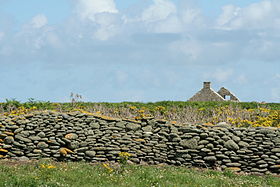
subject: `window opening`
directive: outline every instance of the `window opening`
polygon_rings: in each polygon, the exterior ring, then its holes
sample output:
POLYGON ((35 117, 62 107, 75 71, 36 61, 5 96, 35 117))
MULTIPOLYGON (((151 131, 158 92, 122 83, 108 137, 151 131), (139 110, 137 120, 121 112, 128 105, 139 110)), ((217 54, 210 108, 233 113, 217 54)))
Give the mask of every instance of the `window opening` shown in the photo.
POLYGON ((225 100, 229 101, 231 98, 229 95, 226 95, 225 98, 225 100))

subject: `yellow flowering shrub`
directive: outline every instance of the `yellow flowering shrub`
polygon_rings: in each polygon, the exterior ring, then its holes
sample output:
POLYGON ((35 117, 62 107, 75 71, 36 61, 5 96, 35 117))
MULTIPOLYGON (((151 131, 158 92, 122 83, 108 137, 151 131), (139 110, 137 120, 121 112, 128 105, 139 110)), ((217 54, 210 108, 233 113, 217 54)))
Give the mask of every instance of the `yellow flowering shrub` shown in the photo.
POLYGON ((110 165, 106 163, 103 163, 102 166, 110 173, 112 173, 114 171, 112 167, 110 167, 110 165))
POLYGON ((49 164, 40 164, 40 168, 52 169, 56 168, 56 166, 49 164))
POLYGON ((241 108, 234 109, 227 107, 222 107, 215 109, 214 115, 210 118, 210 122, 215 124, 222 121, 228 122, 228 123, 238 127, 280 127, 280 111, 278 110, 273 110, 265 108, 251 109, 239 109, 241 108))

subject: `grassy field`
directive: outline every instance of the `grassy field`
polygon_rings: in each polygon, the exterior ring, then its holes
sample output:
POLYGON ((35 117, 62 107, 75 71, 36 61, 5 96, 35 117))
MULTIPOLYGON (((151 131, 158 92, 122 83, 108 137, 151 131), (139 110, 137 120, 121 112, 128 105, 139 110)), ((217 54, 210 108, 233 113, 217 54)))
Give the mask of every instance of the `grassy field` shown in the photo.
POLYGON ((241 127, 280 127, 280 103, 262 103, 252 102, 248 103, 244 102, 237 103, 233 102, 193 102, 171 101, 166 101, 151 103, 128 102, 116 103, 92 103, 82 102, 79 100, 74 100, 70 103, 56 103, 37 101, 31 99, 27 102, 21 103, 15 100, 8 100, 4 103, 0 103, 0 115, 19 115, 39 110, 52 110, 60 112, 79 111, 89 113, 95 113, 116 118, 127 118, 139 120, 148 117, 152 117, 180 123, 195 124, 203 124, 214 125, 220 122, 226 122, 234 126, 241 127))
POLYGON ((242 186, 246 187, 271 186, 280 186, 280 177, 272 176, 237 175, 228 171, 224 172, 221 172, 209 170, 187 169, 182 167, 162 166, 143 166, 127 165, 122 171, 118 168, 111 169, 100 164, 78 163, 60 163, 50 162, 46 163, 41 161, 37 162, 25 163, 21 163, 9 161, 0 161, 0 186, 21 187, 33 187, 37 186, 52 187, 60 187, 64 186, 75 187, 91 187, 95 186, 102 187, 120 187, 160 187, 184 187, 189 186, 193 187, 197 186, 210 187, 216 187, 221 186, 225 187, 242 186))
POLYGON ((133 106, 137 108, 145 108, 149 110, 153 110, 157 107, 163 107, 168 110, 174 108, 174 107, 179 108, 184 108, 188 107, 195 108, 209 108, 211 109, 219 107, 223 107, 227 106, 236 107, 244 109, 256 109, 261 107, 276 110, 280 110, 280 103, 269 103, 247 102, 198 102, 176 101, 171 101, 149 102, 145 103, 141 102, 125 102, 115 103, 101 102, 97 103, 91 102, 81 102, 83 101, 73 99, 72 102, 66 103, 57 103, 46 101, 48 102, 42 101, 37 101, 33 99, 28 99, 30 100, 26 102, 22 102, 15 100, 6 100, 6 102, 0 103, 0 112, 4 112, 20 107, 30 108, 35 107, 42 110, 62 110, 64 111, 71 110, 74 108, 86 108, 88 109, 102 107, 109 109, 113 109, 126 108, 133 106))

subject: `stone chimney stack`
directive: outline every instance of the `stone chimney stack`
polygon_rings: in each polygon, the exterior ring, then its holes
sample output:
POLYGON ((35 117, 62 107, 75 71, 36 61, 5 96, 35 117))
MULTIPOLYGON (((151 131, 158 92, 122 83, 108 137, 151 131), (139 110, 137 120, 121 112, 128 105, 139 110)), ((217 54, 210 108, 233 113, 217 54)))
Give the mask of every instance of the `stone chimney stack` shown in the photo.
POLYGON ((203 88, 206 89, 210 89, 211 83, 212 82, 204 82, 203 84, 203 88))

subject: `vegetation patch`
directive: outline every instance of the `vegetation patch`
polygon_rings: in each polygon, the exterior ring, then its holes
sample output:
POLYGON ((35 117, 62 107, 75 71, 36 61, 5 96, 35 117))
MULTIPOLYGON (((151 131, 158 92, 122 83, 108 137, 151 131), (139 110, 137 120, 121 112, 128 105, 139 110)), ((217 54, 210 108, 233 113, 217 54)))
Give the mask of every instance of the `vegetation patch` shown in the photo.
POLYGON ((230 171, 221 172, 210 170, 187 169, 182 167, 162 166, 156 166, 126 165, 123 172, 117 172, 118 165, 109 163, 105 166, 101 164, 91 164, 78 162, 74 163, 70 162, 65 163, 61 163, 41 160, 37 162, 26 162, 24 163, 1 161, 0 168, 0 186, 9 186, 13 187, 20 186, 34 186, 63 187, 61 186, 69 187, 84 186, 82 187, 93 186, 118 186, 122 187, 129 186, 141 187, 146 186, 179 186, 199 186, 212 187, 221 186, 225 187, 240 186, 248 187, 269 186, 274 186, 276 187, 280 185, 280 178, 271 175, 263 176, 245 175, 235 174, 230 171), (108 167, 113 168, 113 165, 115 169, 108 169, 108 167))
POLYGON ((128 102, 116 103, 97 103, 81 102, 80 100, 74 99, 69 103, 55 103, 39 101, 35 101, 34 99, 30 99, 29 101, 24 103, 14 100, 8 100, 4 103, 0 103, 0 114, 5 115, 17 116, 36 111, 49 110, 61 112, 78 111, 105 119, 115 121, 121 118, 137 122, 142 119, 153 118, 171 121, 174 123, 181 123, 214 125, 221 122, 225 122, 233 126, 240 127, 280 127, 280 103, 265 103, 249 102, 251 103, 242 102, 238 103, 234 102, 192 102, 170 101, 166 101, 151 103, 128 102))

